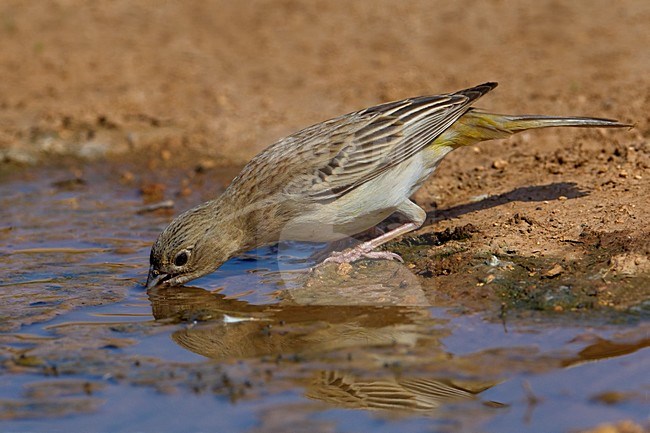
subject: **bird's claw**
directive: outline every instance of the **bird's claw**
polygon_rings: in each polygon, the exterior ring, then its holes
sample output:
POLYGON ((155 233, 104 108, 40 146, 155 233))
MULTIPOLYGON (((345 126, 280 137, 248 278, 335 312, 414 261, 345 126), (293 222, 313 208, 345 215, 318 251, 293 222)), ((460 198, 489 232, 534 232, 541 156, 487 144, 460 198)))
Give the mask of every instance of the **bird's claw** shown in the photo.
POLYGON ((329 263, 350 263, 362 259, 385 260, 396 260, 404 264, 404 260, 398 254, 388 251, 374 251, 361 246, 359 247, 352 248, 339 252, 335 252, 329 257, 324 260, 322 264, 329 263))

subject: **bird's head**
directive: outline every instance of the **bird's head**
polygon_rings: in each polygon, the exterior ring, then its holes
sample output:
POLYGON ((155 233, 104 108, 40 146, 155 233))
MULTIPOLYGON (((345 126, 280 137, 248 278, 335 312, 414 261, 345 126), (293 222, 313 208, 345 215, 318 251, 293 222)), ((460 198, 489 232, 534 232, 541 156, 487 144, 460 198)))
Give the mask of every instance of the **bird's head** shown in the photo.
POLYGON ((148 289, 161 285, 174 286, 181 285, 187 282, 213 272, 229 259, 237 249, 238 241, 236 231, 228 228, 228 222, 224 222, 219 216, 218 210, 208 202, 180 215, 169 224, 158 237, 152 247, 150 255, 150 267, 146 285, 148 289))

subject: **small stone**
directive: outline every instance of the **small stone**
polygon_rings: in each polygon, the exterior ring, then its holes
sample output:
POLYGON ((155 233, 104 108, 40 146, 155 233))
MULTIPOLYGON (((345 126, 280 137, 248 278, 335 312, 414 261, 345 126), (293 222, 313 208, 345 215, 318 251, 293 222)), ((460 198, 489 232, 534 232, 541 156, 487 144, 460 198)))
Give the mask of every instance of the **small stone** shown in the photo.
POLYGON ((488 276, 484 278, 482 282, 485 284, 489 284, 495 280, 495 276, 493 274, 489 274, 488 276))
POLYGON ((625 170, 621 170, 619 173, 619 177, 623 178, 627 178, 628 176, 628 172, 625 170))
POLYGON ((492 267, 496 267, 500 265, 501 263, 501 261, 494 255, 492 255, 486 262, 487 265, 492 267))
POLYGON ((206 159, 199 161, 199 162, 195 168, 196 173, 202 173, 209 170, 214 169, 217 165, 217 164, 214 160, 210 159, 206 159))
POLYGON ((336 271, 339 276, 345 276, 349 275, 353 268, 351 264, 349 263, 343 262, 345 263, 340 263, 336 271))
POLYGON ((544 277, 549 278, 554 278, 558 276, 564 271, 563 267, 559 264, 555 264, 552 268, 546 271, 543 275, 544 277))
POLYGON ((475 203, 475 202, 479 202, 485 200, 489 198, 489 195, 487 194, 481 194, 476 196, 470 197, 469 201, 475 203))
POLYGON ((128 171, 123 171, 125 172, 122 172, 120 177, 123 182, 129 183, 135 180, 135 176, 132 172, 128 171))
POLYGON ((565 196, 560 196, 559 195, 558 200, 562 201, 566 201, 568 198, 565 196))
POLYGON ((509 163, 505 160, 501 159, 496 159, 498 160, 493 161, 492 166, 494 169, 498 169, 500 170, 505 168, 508 164, 509 163))

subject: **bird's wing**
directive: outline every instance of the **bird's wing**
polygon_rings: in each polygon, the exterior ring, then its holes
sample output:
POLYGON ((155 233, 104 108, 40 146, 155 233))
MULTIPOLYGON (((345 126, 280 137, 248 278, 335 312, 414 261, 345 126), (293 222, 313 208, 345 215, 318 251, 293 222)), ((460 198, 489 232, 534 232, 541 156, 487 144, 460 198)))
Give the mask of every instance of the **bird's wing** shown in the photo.
POLYGON ((285 140, 297 140, 299 151, 293 156, 303 160, 303 168, 284 186, 285 193, 317 202, 328 202, 336 199, 378 176, 387 170, 403 162, 426 147, 468 110, 471 103, 495 87, 497 83, 487 83, 451 94, 418 97, 376 106, 311 127, 285 140))
POLYGON ((354 408, 395 409, 422 411, 433 410, 445 403, 454 401, 475 399, 475 393, 469 392, 457 386, 434 379, 422 378, 390 379, 392 378, 365 380, 344 372, 334 371, 324 371, 314 378, 306 393, 307 397, 331 402, 341 406, 354 408))

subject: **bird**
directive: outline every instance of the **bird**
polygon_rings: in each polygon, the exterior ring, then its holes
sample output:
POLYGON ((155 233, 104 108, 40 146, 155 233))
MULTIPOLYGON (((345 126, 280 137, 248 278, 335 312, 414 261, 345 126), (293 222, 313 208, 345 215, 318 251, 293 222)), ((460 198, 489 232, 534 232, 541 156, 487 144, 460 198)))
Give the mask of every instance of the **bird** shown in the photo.
POLYGON ((588 117, 567 117, 536 115, 506 115, 487 112, 471 106, 481 97, 496 87, 496 81, 486 83, 451 93, 414 97, 366 108, 310 126, 272 144, 252 159, 233 180, 220 196, 181 213, 160 234, 151 248, 149 272, 146 285, 148 289, 161 285, 177 286, 215 271, 230 258, 259 247, 285 241, 336 242, 371 229, 395 212, 406 220, 400 226, 346 250, 332 253, 324 262, 347 263, 362 259, 402 259, 393 252, 376 250, 379 246, 422 226, 427 213, 410 198, 432 174, 445 156, 455 149, 487 140, 505 138, 524 130, 551 127, 630 127, 616 120, 588 117))

